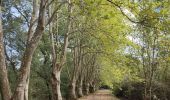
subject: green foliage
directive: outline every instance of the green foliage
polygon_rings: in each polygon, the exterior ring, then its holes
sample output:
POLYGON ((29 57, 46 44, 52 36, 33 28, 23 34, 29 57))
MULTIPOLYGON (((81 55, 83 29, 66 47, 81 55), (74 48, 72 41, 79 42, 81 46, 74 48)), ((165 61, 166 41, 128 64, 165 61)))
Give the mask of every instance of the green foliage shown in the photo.
MULTIPOLYGON (((72 49, 77 46, 76 41, 80 42, 83 49, 84 56, 83 65, 86 71, 96 68, 93 74, 92 72, 90 77, 97 77, 97 81, 96 85, 107 85, 114 90, 119 89, 127 83, 131 86, 136 85, 141 85, 138 87, 144 89, 144 83, 151 81, 155 86, 155 83, 164 84, 162 85, 170 89, 170 66, 170 21, 169 17, 170 13, 170 8, 169 1, 165 0, 154 0, 149 2, 145 0, 135 1, 137 0, 112 0, 113 3, 109 2, 106 0, 74 0, 73 5, 73 12, 71 15, 72 26, 69 36, 69 44, 67 52, 67 56, 65 66, 61 74, 61 90, 64 97, 66 96, 69 79, 68 71, 72 72, 74 69, 73 54, 72 49), (92 63, 92 58, 96 60, 92 63), (151 77, 152 72, 153 70, 153 76, 151 77)), ((6 49, 6 53, 7 61, 9 76, 12 92, 14 91, 16 83, 20 64, 22 60, 23 51, 25 50, 27 38, 27 33, 32 7, 31 9, 32 4, 30 0, 24 2, 23 0, 14 2, 11 0, 3 0, 3 5, 4 3, 2 18, 3 22, 4 42, 6 49), (26 16, 26 20, 17 10, 17 9, 26 16)), ((46 29, 33 58, 30 77, 29 98, 32 100, 51 100, 51 82, 52 50, 51 38, 49 33, 49 29, 48 25, 46 29)), ((58 11, 58 17, 54 19, 52 28, 54 36, 55 44, 57 47, 57 55, 61 54, 64 38, 64 34, 67 32, 68 22, 67 23, 69 12, 68 14, 67 4, 63 4, 58 11), (58 20, 58 25, 54 22, 58 20)), ((129 89, 129 94, 132 92, 129 89)), ((144 94, 143 89, 142 92, 144 94)))

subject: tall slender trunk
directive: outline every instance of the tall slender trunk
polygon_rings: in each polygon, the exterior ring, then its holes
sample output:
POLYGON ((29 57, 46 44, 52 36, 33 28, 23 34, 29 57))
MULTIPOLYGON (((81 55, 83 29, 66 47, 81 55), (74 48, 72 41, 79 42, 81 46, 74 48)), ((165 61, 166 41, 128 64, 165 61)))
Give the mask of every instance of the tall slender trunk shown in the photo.
POLYGON ((51 83, 52 81, 52 94, 53 100, 62 100, 62 97, 60 87, 61 80, 60 79, 61 70, 56 69, 58 68, 58 65, 53 67, 52 78, 51 83))
MULTIPOLYGON (((11 93, 8 77, 8 72, 6 67, 5 58, 4 50, 3 37, 3 35, 2 22, 1 18, 0 19, 0 82, 1 86, 2 100, 10 100, 11 94, 11 93)), ((1 1, 0 3, 0 17, 1 17, 2 13, 1 10, 1 1)))
POLYGON ((80 61, 79 63, 80 65, 80 70, 78 74, 78 79, 79 77, 78 82, 77 93, 78 97, 82 97, 84 95, 83 92, 83 81, 85 72, 84 69, 85 71, 85 66, 83 65, 84 55, 83 57, 84 51, 85 50, 81 47, 82 43, 80 46, 80 57, 79 55, 80 59, 79 57, 80 61))
POLYGON ((28 100, 28 90, 29 84, 30 72, 30 68, 32 60, 32 59, 34 52, 38 45, 38 43, 40 40, 42 36, 45 26, 45 15, 46 3, 45 5, 46 0, 41 0, 39 13, 38 24, 35 31, 33 36, 29 42, 27 43, 26 50, 25 50, 21 65, 20 72, 19 76, 18 83, 13 96, 11 100, 28 100))
POLYGON ((38 0, 33 0, 33 10, 30 22, 30 24, 27 36, 29 36, 27 38, 27 42, 31 41, 32 38, 34 34, 34 31, 36 27, 35 28, 35 23, 38 17, 38 0))
MULTIPOLYGON (((60 79, 61 71, 60 67, 62 66, 61 64, 57 63, 58 58, 58 54, 55 53, 59 50, 58 49, 58 14, 56 14, 56 22, 54 23, 49 24, 49 31, 51 36, 52 52, 52 75, 51 79, 52 93, 52 100, 62 100, 62 97, 60 87, 61 80, 60 79), (54 40, 53 25, 57 26, 54 28, 56 28, 55 31, 56 38, 57 40, 55 41, 54 40), (55 42, 56 42, 57 46, 55 46, 55 42)), ((52 10, 53 9, 49 8, 49 17, 51 16, 52 10)))
POLYGON ((76 100, 77 98, 75 90, 76 90, 76 80, 74 80, 69 84, 68 91, 67 100, 76 100))
MULTIPOLYGON (((33 9, 32 16, 30 22, 30 26, 28 32, 27 36, 28 35, 27 39, 27 43, 29 43, 31 40, 34 34, 34 31, 36 27, 35 26, 35 22, 38 16, 37 12, 38 14, 38 0, 33 0, 33 9)), ((28 77, 27 75, 28 78, 25 84, 25 91, 24 95, 25 97, 24 96, 25 100, 28 100, 28 96, 29 82, 29 77, 30 69, 28 69, 28 77)), ((27 65, 30 66, 32 65, 27 65)), ((31 55, 33 55, 32 53, 31 55)), ((32 57, 31 58, 32 60, 32 57)), ((31 64, 31 61, 30 62, 31 64)))
MULTIPOLYGON (((53 59, 52 64, 53 62, 52 75, 51 80, 52 86, 52 90, 53 100, 62 100, 62 97, 60 89, 60 82, 61 84, 60 75, 63 67, 64 67, 63 65, 65 64, 67 52, 67 48, 69 43, 68 38, 69 38, 69 34, 71 30, 71 15, 72 11, 71 6, 71 0, 68 0, 68 12, 69 14, 67 24, 68 22, 68 27, 66 28, 68 28, 67 32, 64 37, 64 43, 61 53, 60 57, 59 58, 57 53, 56 55, 56 50, 58 49, 54 44, 54 43, 53 31, 51 31, 52 48, 52 55, 53 59)), ((57 35, 58 33, 58 27, 57 28, 57 35)), ((57 24, 58 25, 58 21, 57 24)))
MULTIPOLYGON (((67 96, 67 100, 76 100, 77 96, 76 95, 76 85, 77 77, 79 70, 79 66, 80 68, 79 63, 79 59, 78 55, 79 57, 79 52, 78 47, 74 47, 73 59, 74 65, 73 69, 71 73, 71 77, 69 83, 67 96)), ((77 45, 77 40, 74 41, 76 42, 75 45, 77 45)))
POLYGON ((16 89, 14 94, 12 100, 28 100, 28 87, 29 83, 30 71, 31 61, 32 63, 32 57, 37 45, 38 45, 38 43, 34 44, 30 43, 32 44, 28 45, 24 54, 23 60, 21 66, 19 78, 19 82, 16 89))
POLYGON ((83 78, 81 76, 80 79, 78 83, 77 91, 78 97, 82 97, 83 95, 83 78))
POLYGON ((84 94, 87 95, 89 94, 89 83, 85 83, 84 86, 84 94))

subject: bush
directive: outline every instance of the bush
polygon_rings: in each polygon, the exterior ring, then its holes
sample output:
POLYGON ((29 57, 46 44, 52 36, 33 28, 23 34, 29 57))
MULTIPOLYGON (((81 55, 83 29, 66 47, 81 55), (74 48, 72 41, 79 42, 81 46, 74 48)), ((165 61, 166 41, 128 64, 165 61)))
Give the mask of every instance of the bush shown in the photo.
POLYGON ((153 87, 153 96, 154 96, 159 99, 162 100, 170 100, 170 87, 168 85, 158 82, 154 82, 153 87))
POLYGON ((142 96, 143 88, 143 84, 141 83, 134 83, 132 84, 124 84, 120 87, 122 88, 117 88, 114 92, 117 97, 126 99, 131 100, 142 100, 143 94, 142 96))
MULTIPOLYGON (((114 93, 117 97, 122 98, 129 100, 143 100, 144 88, 144 84, 141 82, 137 82, 135 83, 127 83, 122 85, 121 87, 114 90, 114 93)), ((152 92, 152 99, 155 100, 170 100, 170 87, 165 85, 166 84, 155 82, 153 83, 152 92)))

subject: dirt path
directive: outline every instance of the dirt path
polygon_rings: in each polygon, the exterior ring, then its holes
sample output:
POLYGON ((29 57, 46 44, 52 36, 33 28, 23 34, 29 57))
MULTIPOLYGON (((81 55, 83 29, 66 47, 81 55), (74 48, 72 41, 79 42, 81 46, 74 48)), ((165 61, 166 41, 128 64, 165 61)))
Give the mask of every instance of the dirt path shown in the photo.
POLYGON ((113 96, 112 95, 111 91, 107 90, 100 90, 95 93, 88 96, 83 97, 77 100, 121 100, 113 96))

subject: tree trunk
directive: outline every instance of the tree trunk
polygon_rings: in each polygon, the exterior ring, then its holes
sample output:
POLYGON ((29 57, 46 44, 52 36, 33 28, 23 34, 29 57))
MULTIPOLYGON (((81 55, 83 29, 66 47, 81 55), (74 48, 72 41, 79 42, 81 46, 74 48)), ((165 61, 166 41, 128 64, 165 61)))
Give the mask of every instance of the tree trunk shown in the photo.
POLYGON ((73 81, 72 81, 70 85, 69 84, 68 89, 67 100, 76 100, 77 98, 75 90, 76 90, 76 80, 75 80, 73 81))
MULTIPOLYGON (((60 57, 59 58, 57 53, 56 55, 56 51, 58 48, 57 49, 54 43, 54 41, 53 32, 51 32, 52 48, 52 56, 53 62, 52 60, 53 65, 52 74, 51 82, 52 86, 52 92, 53 100, 62 100, 62 97, 60 89, 60 82, 61 84, 60 80, 61 82, 60 77, 61 71, 64 66, 63 65, 65 64, 67 52, 67 49, 69 42, 68 40, 71 29, 72 24, 71 23, 71 12, 72 14, 71 0, 67 0, 68 2, 68 12, 69 14, 67 23, 68 23, 67 29, 68 28, 67 32, 64 37, 64 42, 61 53, 60 57), (56 62, 59 60, 59 63, 56 62)), ((57 26, 57 35, 58 33, 58 25, 57 26)), ((50 31, 52 29, 51 27, 50 31)), ((58 22, 56 23, 58 24, 58 22)))
MULTIPOLYGON (((79 58, 78 55, 79 57, 79 52, 77 47, 74 48, 73 58, 74 66, 70 76, 71 76, 70 79, 68 89, 67 100, 76 100, 77 96, 76 95, 76 83, 79 70, 80 65, 79 67, 79 60, 81 60, 77 58, 79 58)), ((76 44, 77 46, 77 42, 76 40, 76 44)))
POLYGON ((83 59, 83 55, 84 51, 82 47, 81 46, 80 44, 80 54, 79 58, 80 62, 79 63, 80 67, 79 65, 80 69, 79 67, 78 79, 79 77, 78 82, 77 93, 78 97, 82 97, 83 95, 83 82, 84 76, 85 72, 84 74, 85 70, 84 72, 83 59))
POLYGON ((84 86, 84 94, 87 95, 89 94, 89 83, 86 83, 84 86))
POLYGON ((34 31, 36 27, 35 26, 35 22, 38 17, 38 0, 33 0, 33 10, 30 22, 30 26, 28 32, 27 42, 31 41, 32 38, 34 34, 34 31))
POLYGON ((38 44, 33 44, 30 46, 28 46, 24 55, 23 60, 21 66, 19 78, 19 82, 16 89, 14 94, 12 100, 28 100, 28 87, 29 83, 30 69, 32 58, 35 48, 37 48, 34 46, 38 44))
MULTIPOLYGON (((2 100, 10 100, 11 94, 10 87, 8 79, 8 72, 6 67, 5 58, 4 50, 3 37, 2 22, 0 17, 0 80, 1 88, 2 96, 2 100)), ((1 1, 0 3, 0 15, 1 13, 1 1)))
POLYGON ((78 97, 82 97, 83 95, 83 88, 82 90, 83 86, 82 88, 83 84, 83 80, 81 78, 80 81, 78 84, 78 90, 77 88, 78 94, 77 92, 78 96, 78 97))
POLYGON ((34 52, 38 45, 38 43, 40 40, 42 36, 45 26, 45 13, 46 7, 45 0, 41 0, 39 13, 38 24, 35 31, 33 36, 29 42, 27 43, 26 50, 25 50, 21 65, 18 83, 13 96, 11 100, 28 100, 28 92, 29 82, 30 72, 30 68, 32 60, 32 59, 34 52))
POLYGON ((53 100, 62 100, 62 97, 60 89, 60 83, 61 79, 60 81, 60 75, 61 71, 56 68, 59 66, 55 66, 53 69, 51 83, 52 81, 52 94, 53 100))
POLYGON ((95 91, 95 85, 90 85, 89 89, 90 93, 94 93, 95 91))

